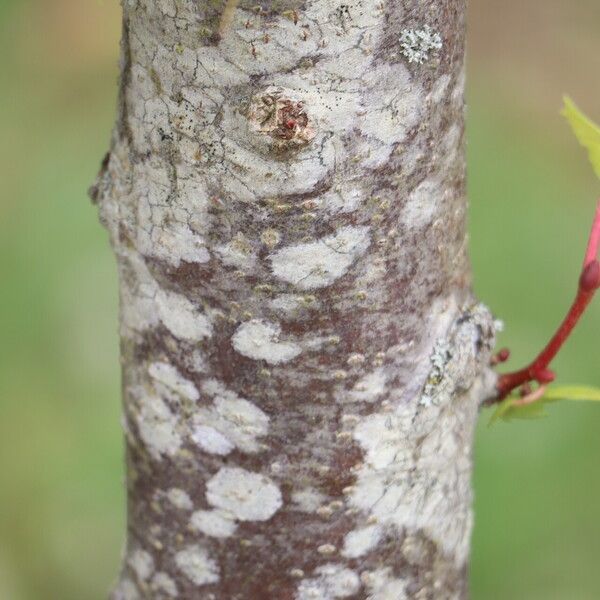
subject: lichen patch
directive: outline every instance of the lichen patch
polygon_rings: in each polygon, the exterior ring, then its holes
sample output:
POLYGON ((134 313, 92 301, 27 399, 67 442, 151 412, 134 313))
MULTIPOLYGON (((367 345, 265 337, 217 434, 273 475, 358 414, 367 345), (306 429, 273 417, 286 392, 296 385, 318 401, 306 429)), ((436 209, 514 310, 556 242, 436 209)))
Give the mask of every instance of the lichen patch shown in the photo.
POLYGON ((168 499, 174 507, 180 510, 190 510, 194 507, 191 499, 189 495, 183 490, 179 488, 171 488, 167 491, 166 495, 168 499))
POLYGON ((278 324, 257 319, 253 319, 239 326, 232 338, 232 345, 238 353, 254 360, 263 360, 270 364, 279 364, 289 362, 298 356, 302 351, 301 346, 294 342, 280 340, 281 329, 278 324))
POLYGON ((264 412, 252 403, 229 390, 217 380, 206 380, 202 387, 202 392, 213 398, 213 404, 207 407, 199 408, 193 417, 192 440, 205 451, 210 453, 224 456, 228 454, 235 448, 247 453, 255 453, 262 449, 259 438, 267 434, 270 419, 264 412))
POLYGON ((156 296, 158 311, 161 320, 167 329, 177 338, 190 341, 199 341, 212 335, 212 325, 209 319, 184 296, 169 291, 159 290, 156 296))
POLYGON ((314 578, 306 579, 300 582, 297 589, 295 600, 332 600, 351 597, 358 593, 361 587, 361 582, 359 577, 356 572, 341 565, 337 564, 326 564, 316 569, 314 578))
POLYGON ((132 552, 128 559, 128 563, 140 581, 145 581, 150 577, 154 569, 154 561, 151 555, 146 551, 141 549, 137 549, 132 552))
POLYGON ((182 376, 179 372, 173 365, 163 362, 154 362, 149 365, 148 372, 152 378, 180 396, 193 401, 199 400, 199 395, 198 391, 193 383, 182 376))
POLYGON ((364 573, 361 577, 369 591, 367 598, 369 600, 409 600, 410 597, 407 591, 407 581, 394 577, 391 569, 387 567, 364 573))
MULTIPOLYGON (((210 454, 214 454, 224 456, 230 453, 236 447, 228 438, 215 428, 207 425, 198 424, 193 427, 191 437, 192 441, 198 445, 201 449, 210 454)), ((198 416, 195 420, 202 423, 202 416, 198 416)), ((212 415, 209 414, 206 420, 210 420, 212 415)))
POLYGON ((231 537, 235 532, 237 527, 233 515, 227 511, 215 509, 216 510, 200 510, 193 513, 190 519, 190 529, 200 532, 210 537, 221 538, 231 537))
POLYGON ((414 63, 421 64, 429 60, 431 52, 438 51, 443 47, 442 39, 439 33, 432 30, 429 25, 425 25, 422 29, 404 29, 401 34, 400 39, 401 51, 409 63, 414 63))
POLYGON ((175 563, 179 569, 190 581, 199 586, 218 582, 220 578, 219 569, 216 561, 210 558, 207 550, 199 545, 191 545, 180 551, 175 554, 174 559, 175 563))
POLYGON ((368 553, 376 547, 382 536, 382 528, 377 525, 369 525, 369 526, 349 532, 345 537, 342 555, 348 558, 357 558, 368 553))
POLYGON ((176 416, 159 396, 140 391, 139 408, 135 416, 136 421, 140 436, 149 452, 155 459, 160 460, 163 455, 174 456, 181 446, 182 440, 178 430, 178 420, 176 416))
POLYGON ((346 226, 341 228, 334 234, 313 242, 306 243, 285 247, 270 256, 273 273, 278 278, 294 285, 300 289, 306 290, 327 287, 345 274, 356 259, 366 251, 370 243, 369 228, 365 226, 346 226))
POLYGON ((176 598, 178 594, 177 586, 175 582, 167 573, 163 572, 157 572, 152 579, 151 584, 152 589, 157 592, 164 594, 169 597, 176 598))
POLYGON ((292 500, 294 504, 294 508, 299 511, 307 513, 315 513, 323 504, 327 499, 327 497, 316 489, 314 488, 308 487, 292 492, 292 500))
POLYGON ((347 394, 343 394, 343 399, 355 402, 374 402, 386 393, 387 376, 382 368, 378 368, 362 377, 347 394))
POLYGON ((265 521, 271 518, 279 509, 283 503, 280 490, 271 479, 260 474, 251 472, 241 468, 233 467, 224 467, 208 481, 206 496, 209 503, 213 506, 233 514, 235 518, 241 521, 265 521))
POLYGON ((121 580, 113 592, 114 600, 141 600, 141 596, 136 585, 129 579, 126 578, 121 580))

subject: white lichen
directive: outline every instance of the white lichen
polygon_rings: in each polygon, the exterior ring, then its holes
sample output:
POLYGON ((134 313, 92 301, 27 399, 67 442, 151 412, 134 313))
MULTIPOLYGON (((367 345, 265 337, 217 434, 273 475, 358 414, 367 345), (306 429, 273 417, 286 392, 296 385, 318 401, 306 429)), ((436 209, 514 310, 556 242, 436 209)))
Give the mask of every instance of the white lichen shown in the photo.
POLYGON ((141 235, 138 239, 138 246, 141 251, 149 255, 163 260, 178 268, 182 261, 193 263, 207 263, 210 259, 210 255, 206 247, 206 243, 203 237, 194 232, 187 223, 172 223, 169 227, 154 230, 154 236, 146 238, 141 235))
POLYGON ((182 510, 190 510, 194 507, 191 499, 189 495, 184 490, 177 488, 171 488, 167 491, 166 495, 168 499, 175 508, 182 510))
POLYGON ((265 521, 271 518, 279 509, 283 503, 280 490, 271 479, 261 474, 250 472, 244 469, 235 467, 222 467, 219 472, 208 481, 206 488, 206 498, 210 505, 233 514, 235 518, 241 521, 265 521))
POLYGON ((323 504, 326 501, 327 497, 316 489, 311 487, 307 487, 293 492, 291 497, 294 504, 294 508, 299 511, 307 513, 315 513, 323 504))
POLYGON ((452 381, 449 381, 445 370, 452 356, 450 350, 450 345, 447 339, 441 338, 436 341, 430 358, 431 366, 431 370, 420 399, 420 403, 425 406, 429 406, 433 404, 439 404, 444 396, 444 391, 447 391, 448 386, 454 385, 452 381))
POLYGON ((267 434, 270 419, 265 413, 252 403, 229 390, 219 382, 211 379, 204 382, 202 389, 203 393, 215 399, 212 405, 198 409, 193 417, 192 434, 192 440, 201 448, 207 452, 223 456, 228 454, 235 448, 247 453, 255 453, 263 448, 257 439, 267 434))
POLYGON ((155 362, 150 364, 148 371, 151 377, 182 397, 194 401, 199 399, 199 395, 198 391, 193 383, 182 376, 174 366, 168 363, 162 362, 155 362))
POLYGON ((396 531, 423 530, 460 564, 467 558, 470 527, 470 506, 469 481, 470 458, 466 452, 461 452, 460 439, 451 433, 456 426, 456 418, 450 408, 444 412, 432 406, 436 412, 428 417, 425 409, 417 405, 404 407, 391 413, 374 414, 364 418, 355 428, 354 437, 365 453, 364 462, 356 472, 356 482, 347 491, 349 504, 363 513, 383 528, 393 527, 396 531), (414 450, 418 440, 418 453, 414 450))
POLYGON ((365 226, 347 226, 341 228, 334 234, 313 242, 285 247, 270 256, 273 272, 276 277, 297 287, 304 290, 320 288, 328 286, 344 275, 357 258, 365 252, 369 246, 369 228, 365 226))
POLYGON ((409 195, 406 203, 402 210, 400 218, 402 224, 407 228, 414 230, 422 229, 430 225, 436 216, 440 214, 444 201, 448 200, 446 188, 438 178, 430 178, 425 180, 415 187, 409 195))
POLYGON ((178 595, 178 590, 175 582, 167 573, 163 572, 156 573, 152 579, 151 584, 152 589, 160 593, 165 594, 169 597, 176 598, 178 595))
MULTIPOLYGON (((230 453, 236 447, 231 441, 215 428, 207 425, 198 424, 193 427, 191 437, 192 441, 196 444, 203 450, 208 453, 224 456, 230 453)), ((203 418, 207 420, 212 420, 212 416, 210 413, 207 415, 195 415, 195 420, 201 422, 203 418)))
POLYGON ((221 538, 231 537, 235 532, 237 527, 233 515, 227 511, 215 509, 216 510, 200 510, 193 513, 190 519, 190 529, 200 532, 210 537, 221 538))
POLYGON ((198 545, 191 545, 176 553, 174 559, 176 565, 185 576, 197 586, 218 582, 220 578, 219 569, 216 561, 210 558, 206 549, 198 545))
POLYGON ((113 592, 114 600, 140 600, 141 596, 134 582, 126 578, 121 580, 113 592))
POLYGON ((150 577, 154 569, 154 561, 152 556, 146 551, 141 549, 137 549, 131 553, 128 559, 128 563, 140 581, 145 581, 150 577))
POLYGON ((365 572, 361 578, 368 589, 369 593, 366 600, 410 600, 406 588, 408 582, 394 577, 390 568, 385 567, 374 571, 365 572))
MULTIPOLYGON (((190 263, 207 263, 210 259, 204 236, 196 230, 196 223, 202 225, 202 220, 192 218, 205 210, 207 201, 197 185, 194 190, 188 188, 183 178, 179 181, 180 185, 175 189, 169 178, 168 169, 144 165, 140 167, 144 172, 144 176, 135 179, 135 193, 139 196, 138 205, 138 226, 136 230, 136 247, 143 255, 159 259, 175 267, 179 267, 182 261, 190 263), (178 202, 171 201, 176 193, 178 202), (154 180, 154 185, 147 185, 150 180, 154 180), (195 203, 191 211, 190 201, 195 203)), ((163 112, 165 107, 158 104, 154 116, 158 117, 163 112)))
POLYGON ((277 314, 285 319, 293 319, 297 317, 305 310, 318 310, 320 307, 320 303, 314 295, 310 294, 305 295, 289 294, 282 294, 272 299, 269 303, 270 308, 276 312, 277 314))
POLYGON ((270 364, 279 364, 289 362, 298 356, 302 351, 301 346, 294 342, 280 341, 281 329, 278 324, 257 319, 253 319, 239 326, 232 338, 232 345, 238 353, 254 360, 263 360, 270 364))
POLYGON ((159 396, 141 391, 139 395, 139 407, 135 417, 140 436, 147 448, 149 453, 156 459, 160 459, 163 454, 174 456, 181 446, 182 440, 178 430, 178 419, 165 402, 159 396))
POLYGON ((224 265, 231 266, 248 271, 252 270, 257 260, 257 256, 251 244, 242 233, 238 233, 227 243, 219 245, 215 249, 221 260, 224 265))
POLYGON ((377 525, 369 525, 369 526, 349 532, 345 537, 342 555, 348 558, 357 558, 366 554, 375 548, 381 539, 382 535, 382 528, 377 525))
POLYGON ((445 404, 451 400, 456 390, 467 390, 482 367, 477 358, 480 351, 481 341, 491 345, 495 333, 493 320, 490 311, 484 304, 478 303, 464 308, 460 317, 454 324, 446 336, 439 337, 434 344, 430 357, 431 368, 420 398, 420 404, 424 406, 445 404))
POLYGON ((422 29, 404 29, 401 33, 400 39, 401 51, 409 63, 415 63, 422 64, 428 60, 432 51, 439 51, 442 47, 442 39, 439 33, 433 31, 429 25, 425 25, 422 29))
POLYGON ((169 291, 159 290, 156 296, 156 301, 160 318, 167 329, 177 338, 190 341, 198 341, 212 335, 212 325, 208 318, 202 313, 184 296, 169 291))
POLYGON ((349 392, 342 394, 342 398, 354 402, 374 402, 382 396, 386 391, 387 376, 382 368, 378 368, 362 377, 353 387, 349 392))
POLYGON ((314 578, 306 579, 300 582, 296 593, 295 600, 334 600, 340 598, 347 598, 356 595, 361 587, 360 577, 355 572, 338 564, 326 564, 316 569, 314 578))

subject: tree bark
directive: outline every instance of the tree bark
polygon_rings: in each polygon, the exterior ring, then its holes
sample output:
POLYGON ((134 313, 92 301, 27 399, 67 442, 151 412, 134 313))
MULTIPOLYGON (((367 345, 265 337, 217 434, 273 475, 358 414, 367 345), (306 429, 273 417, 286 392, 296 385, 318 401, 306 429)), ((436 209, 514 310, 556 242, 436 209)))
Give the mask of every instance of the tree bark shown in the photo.
POLYGON ((258 4, 253 0, 124 0, 120 111, 109 154, 92 192, 116 253, 120 278, 124 418, 127 452, 128 534, 121 576, 111 596, 116 600, 177 598, 214 600, 457 599, 467 596, 466 574, 471 526, 471 448, 479 403, 495 383, 488 366, 495 326, 487 309, 472 298, 465 232, 464 85, 464 0, 284 0, 258 4))

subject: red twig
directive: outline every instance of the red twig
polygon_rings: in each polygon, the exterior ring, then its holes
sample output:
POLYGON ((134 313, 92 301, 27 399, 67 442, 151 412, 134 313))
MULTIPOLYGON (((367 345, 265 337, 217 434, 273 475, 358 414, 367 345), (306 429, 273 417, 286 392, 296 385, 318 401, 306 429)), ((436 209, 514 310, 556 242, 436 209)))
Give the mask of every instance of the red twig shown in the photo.
POLYGON ((550 370, 549 365, 569 336, 592 299, 600 284, 600 263, 597 258, 600 241, 600 200, 597 206, 594 220, 585 256, 583 268, 579 280, 577 295, 566 316, 554 335, 537 357, 525 368, 499 376, 497 385, 498 395, 497 400, 505 398, 511 391, 527 383, 535 381, 542 386, 554 380, 555 376, 554 372, 550 370))

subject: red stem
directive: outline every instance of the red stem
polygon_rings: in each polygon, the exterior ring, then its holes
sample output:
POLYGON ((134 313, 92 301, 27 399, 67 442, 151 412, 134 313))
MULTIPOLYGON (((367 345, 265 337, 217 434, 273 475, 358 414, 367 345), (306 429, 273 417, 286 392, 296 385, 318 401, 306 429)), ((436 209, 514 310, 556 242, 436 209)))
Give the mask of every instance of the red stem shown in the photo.
POLYGON ((599 245, 600 245, 600 200, 597 205, 593 224, 589 239, 583 266, 585 268, 596 259, 599 245))
POLYGON ((554 374, 548 367, 566 341, 592 299, 600 284, 600 264, 596 257, 600 243, 600 200, 597 206, 593 224, 585 256, 584 265, 580 276, 577 295, 566 316, 554 335, 537 357, 526 367, 517 371, 500 375, 497 384, 498 400, 505 398, 510 392, 526 383, 534 381, 541 385, 551 382, 554 378, 554 374))

